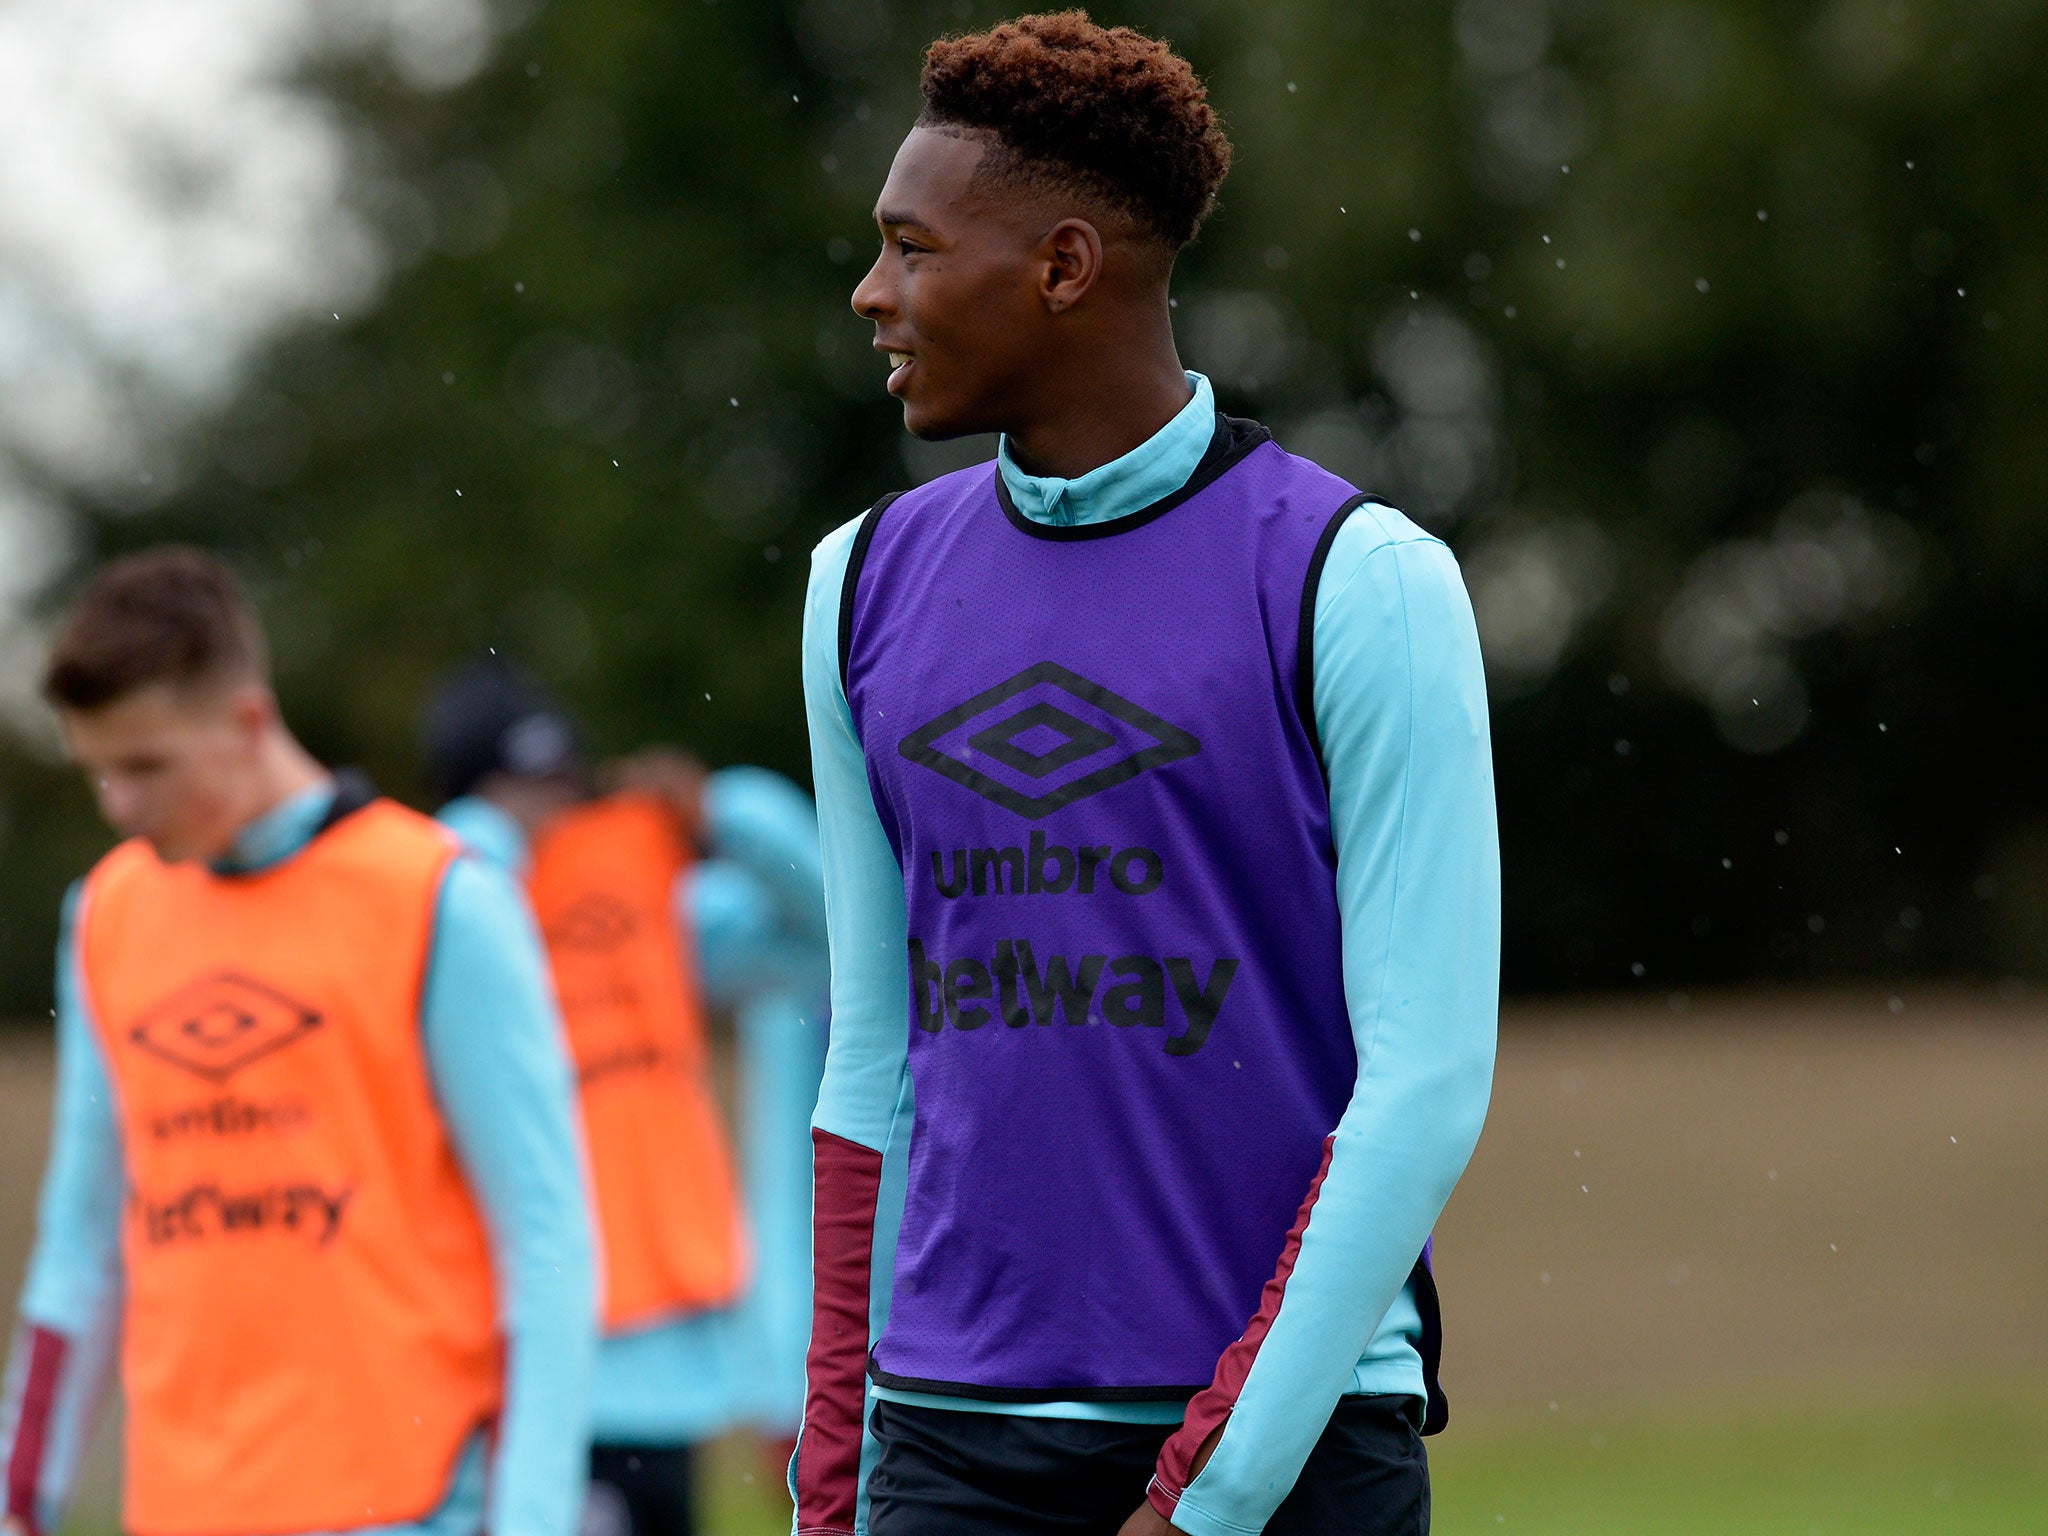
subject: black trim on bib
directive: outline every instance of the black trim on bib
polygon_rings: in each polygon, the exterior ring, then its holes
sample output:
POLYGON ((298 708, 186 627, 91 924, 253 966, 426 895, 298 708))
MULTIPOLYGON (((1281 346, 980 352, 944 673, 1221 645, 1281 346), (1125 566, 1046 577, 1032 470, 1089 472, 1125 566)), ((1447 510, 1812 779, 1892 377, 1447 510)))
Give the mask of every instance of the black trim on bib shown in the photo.
POLYGON ((843 694, 847 690, 852 638, 854 599, 857 583, 881 515, 903 492, 893 492, 879 499, 863 517, 852 544, 841 588, 838 616, 838 661, 843 694))
POLYGON ((1006 1403, 1081 1402, 1152 1402, 1190 1399, 1208 1387, 1208 1381, 1195 1386, 1007 1388, 902 1376, 882 1370, 870 1352, 866 1374, 876 1384, 892 1390, 923 1392, 969 1400, 1006 1403))
POLYGON ((1439 1294, 1427 1258, 1419 1258, 1410 1276, 1410 1282, 1415 1288, 1422 1329, 1418 1347, 1423 1369, 1426 1397, 1420 1433, 1426 1436, 1439 1434, 1449 1422, 1449 1405, 1439 1380, 1443 1333, 1439 1294))
POLYGON ((1327 781, 1327 766, 1324 762, 1319 729, 1315 717, 1313 693, 1313 644, 1315 607, 1322 575, 1336 537, 1355 510, 1378 499, 1362 491, 1341 505, 1326 524, 1316 544, 1305 575, 1299 622, 1296 673, 1296 700, 1298 712, 1319 768, 1327 781))
POLYGON ((999 468, 995 468, 996 492, 1005 516, 1016 529, 1032 537, 1053 541, 1071 541, 1109 537, 1139 528, 1167 513, 1207 487, 1257 447, 1271 440, 1271 434, 1260 422, 1218 414, 1212 439, 1196 469, 1179 489, 1147 507, 1113 519, 1088 524, 1054 525, 1033 521, 1016 508, 999 468))
POLYGON ((313 836, 318 837, 380 798, 379 791, 363 770, 345 766, 334 773, 335 790, 331 803, 313 831, 313 836))

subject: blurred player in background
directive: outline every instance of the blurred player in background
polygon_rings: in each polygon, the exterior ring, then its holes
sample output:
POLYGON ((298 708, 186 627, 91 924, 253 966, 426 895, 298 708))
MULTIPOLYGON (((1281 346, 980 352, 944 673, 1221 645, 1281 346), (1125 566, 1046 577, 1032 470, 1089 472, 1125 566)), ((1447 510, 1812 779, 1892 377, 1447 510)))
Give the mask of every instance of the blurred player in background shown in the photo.
POLYGON ((1429 1524, 1424 1434, 1443 1423, 1429 1232, 1476 1142, 1489 1094, 1497 1001, 1500 896, 1484 681, 1472 610, 1448 549, 1399 514, 1218 409, 1208 380, 1181 367, 1167 297, 1174 260, 1207 214, 1231 153, 1194 71, 1164 44, 1066 11, 934 43, 923 71, 924 110, 899 150, 877 204, 880 254, 853 294, 915 435, 1002 434, 998 457, 884 501, 817 547, 807 601, 803 660, 832 926, 834 1031, 816 1122, 816 1315, 806 1413, 792 1474, 800 1531, 906 1536, 1022 1536, 1043 1532, 1413 1536, 1429 1524))
POLYGON ((809 1314, 809 1120, 823 1063, 827 967, 815 814, 801 789, 760 768, 705 772, 683 754, 657 748, 613 767, 602 795, 569 716, 500 658, 484 658, 460 672, 431 702, 425 719, 426 757, 447 803, 440 815, 468 844, 525 880, 544 934, 578 1071, 603 1245, 604 1329, 593 1408, 592 1486, 584 1536, 678 1536, 692 1529, 693 1446, 744 1422, 787 1440, 798 1421, 809 1314), (738 1035, 738 1109, 744 1152, 736 1158, 716 1097, 705 1023, 706 1001, 733 1009, 738 1035))
POLYGON ((478 1536, 572 1536, 582 1501, 596 1306, 593 1250, 571 1076, 539 941, 521 893, 442 828, 309 757, 279 715, 257 619, 226 568, 201 552, 163 548, 112 563, 88 586, 60 631, 43 686, 107 820, 126 837, 67 898, 57 976, 57 1093, 52 1144, 8 1380, 4 1451, 9 1529, 34 1536, 55 1529, 116 1346, 127 1407, 123 1528, 137 1536, 248 1536, 356 1530, 478 1536))

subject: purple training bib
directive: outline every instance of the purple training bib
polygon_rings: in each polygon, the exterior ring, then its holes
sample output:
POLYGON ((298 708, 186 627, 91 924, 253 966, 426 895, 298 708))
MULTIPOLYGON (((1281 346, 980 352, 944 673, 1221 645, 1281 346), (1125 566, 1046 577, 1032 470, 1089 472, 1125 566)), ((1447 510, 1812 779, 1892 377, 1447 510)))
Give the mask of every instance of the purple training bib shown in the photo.
POLYGON ((1035 525, 1009 506, 993 464, 947 476, 877 507, 862 527, 849 568, 840 624, 846 689, 879 812, 905 877, 915 1116, 890 1315, 870 1368, 884 1385, 1000 1400, 1155 1398, 1192 1394, 1250 1319, 1354 1084, 1357 1064, 1343 992, 1329 803, 1312 732, 1305 605, 1336 525, 1363 497, 1336 476, 1284 452, 1253 424, 1227 422, 1188 488, 1149 510, 1104 525, 1035 525))

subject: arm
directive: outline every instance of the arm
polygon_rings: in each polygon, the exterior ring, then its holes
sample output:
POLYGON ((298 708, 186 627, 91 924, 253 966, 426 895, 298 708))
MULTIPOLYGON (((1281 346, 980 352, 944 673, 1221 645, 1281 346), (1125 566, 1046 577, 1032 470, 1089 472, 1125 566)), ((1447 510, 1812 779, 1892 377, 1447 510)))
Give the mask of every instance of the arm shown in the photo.
POLYGON ((907 921, 902 877, 872 801, 863 754, 844 695, 838 664, 838 613, 846 563, 857 524, 847 524, 820 544, 814 559, 804 618, 803 673, 817 793, 826 918, 832 959, 830 1042, 813 1125, 813 1316, 803 1420, 790 1477, 797 1533, 852 1533, 861 1494, 866 1359, 876 1309, 893 1255, 893 1213, 882 1209, 883 1165, 907 1094, 907 921))
POLYGON ((108 1077, 78 973, 75 936, 79 888, 74 888, 65 905, 56 981, 57 1057, 51 1147, 38 1208, 38 1234, 20 1299, 20 1316, 0 1397, 0 1463, 5 1469, 7 1526, 41 1534, 60 1522, 79 1458, 96 1421, 118 1342, 122 1290, 119 1239, 124 1167, 108 1077))
MULTIPOLYGON (((826 926, 816 812, 809 797, 791 781, 764 769, 737 766, 708 776, 702 795, 703 822, 712 857, 693 867, 683 884, 684 918, 695 937, 704 989, 717 1001, 737 1005, 775 991, 822 997, 827 983, 826 926)), ((807 1069, 805 1089, 815 1097, 816 1065, 807 1069)))
POLYGON ((1469 603, 1450 552, 1395 515, 1369 505, 1356 512, 1335 543, 1316 604, 1314 702, 1330 780, 1346 997, 1358 1050, 1358 1081, 1257 1318, 1219 1364, 1216 1381, 1192 1402, 1183 1428, 1163 1449, 1145 1517, 1195 1536, 1233 1536, 1261 1528, 1290 1489, 1374 1332, 1398 1296, 1477 1140, 1490 1090, 1498 1002, 1499 868, 1483 671, 1469 603))
POLYGON ((789 934, 823 944, 827 932, 817 814, 810 800, 796 784, 769 770, 745 766, 723 769, 708 776, 702 798, 706 838, 714 855, 748 870, 773 897, 779 927, 789 934))
POLYGON ((757 1362, 756 1416, 762 1427, 780 1436, 792 1436, 800 1419, 810 1310, 811 1171, 808 1134, 824 1063, 827 963, 823 887, 816 814, 809 796, 787 779, 762 769, 742 767, 711 774, 702 795, 706 838, 717 857, 694 867, 688 882, 688 905, 706 991, 733 1005, 738 1039, 742 1163, 755 1249, 755 1277, 744 1301, 747 1337, 757 1362))
POLYGON ((443 887, 423 1008, 422 1030, 434 1091, 489 1231, 508 1358, 505 1397, 492 1475, 490 1527, 495 1536, 570 1536, 575 1531, 587 1475, 587 1419, 597 1331, 594 1242, 571 1072, 540 942, 522 897, 504 873, 465 856, 451 867, 443 887))
POLYGON ((758 1362, 757 1418, 762 1429, 779 1436, 793 1436, 801 1417, 805 1355, 810 1326, 812 1174, 808 1131, 824 1066, 826 1043, 822 999, 808 1005, 797 992, 777 991, 746 999, 736 1011, 742 1104, 742 1158, 756 1260, 755 1276, 746 1299, 747 1331, 758 1362))

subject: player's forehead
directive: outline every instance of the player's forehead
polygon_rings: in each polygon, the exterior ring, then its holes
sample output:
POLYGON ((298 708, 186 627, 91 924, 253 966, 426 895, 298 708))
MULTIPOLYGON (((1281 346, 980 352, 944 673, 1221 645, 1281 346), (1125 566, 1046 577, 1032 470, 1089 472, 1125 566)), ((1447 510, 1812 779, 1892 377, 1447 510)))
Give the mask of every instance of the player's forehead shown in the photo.
POLYGON ((78 755, 104 756, 150 752, 217 727, 230 718, 232 701, 230 690, 218 688, 184 688, 161 682, 147 684, 94 709, 59 711, 64 733, 78 755))
POLYGON ((933 228, 973 218, 983 202, 973 180, 988 147, 983 134, 920 125, 913 127, 899 147, 875 206, 875 218, 882 227, 913 225, 933 228))

